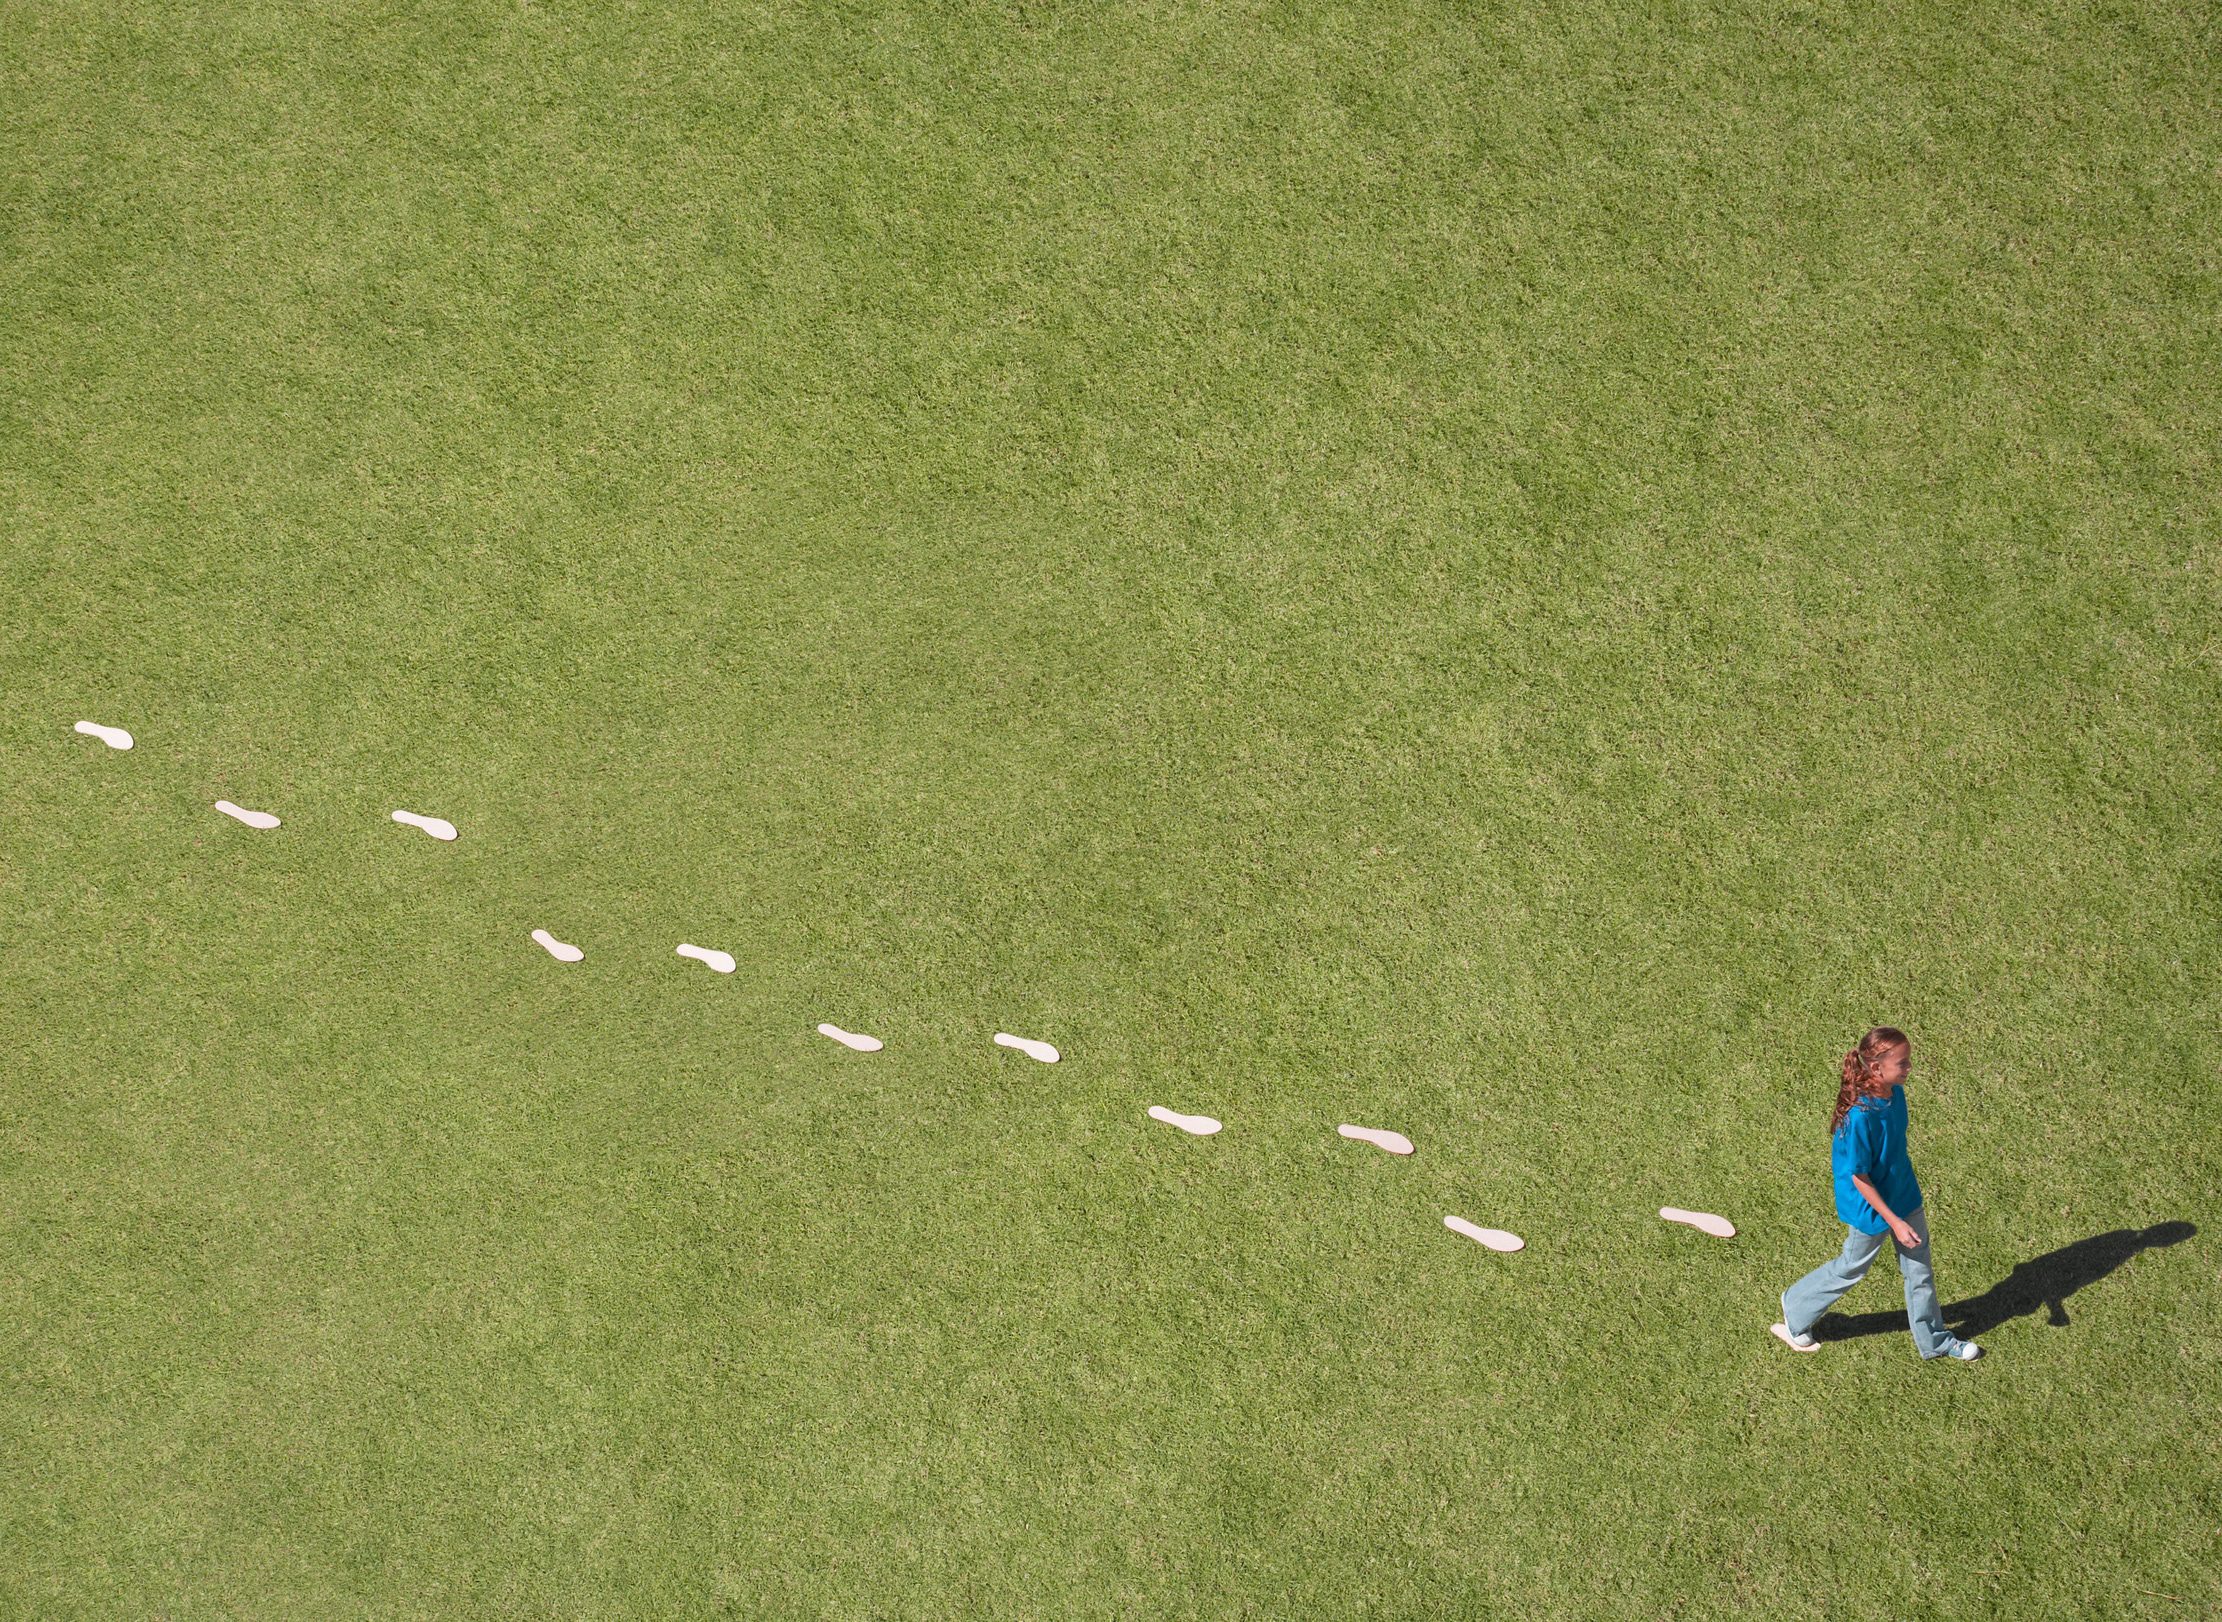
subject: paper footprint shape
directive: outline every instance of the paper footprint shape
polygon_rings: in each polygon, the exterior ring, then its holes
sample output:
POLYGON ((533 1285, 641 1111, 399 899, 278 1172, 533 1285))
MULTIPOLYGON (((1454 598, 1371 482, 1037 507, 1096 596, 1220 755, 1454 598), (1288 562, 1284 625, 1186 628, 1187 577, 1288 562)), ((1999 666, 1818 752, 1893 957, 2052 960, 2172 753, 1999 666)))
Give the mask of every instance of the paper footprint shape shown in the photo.
POLYGON ((583 959, 584 954, 581 948, 557 939, 545 929, 536 929, 531 932, 530 938, 545 949, 558 962, 575 963, 583 959))
POLYGON ((227 800, 214 801, 214 809, 252 828, 264 830, 280 827, 280 818, 274 814, 245 809, 227 800))
POLYGON ((1223 1122, 1209 1116, 1182 1114, 1161 1106, 1153 1105, 1148 1107, 1146 1113, 1151 1118, 1174 1126, 1193 1135, 1204 1136, 1216 1134, 1223 1129, 1223 1122))
POLYGON ((993 1038, 996 1044, 1015 1049, 1043 1063, 1058 1063, 1061 1057, 1058 1050, 1049 1043, 1023 1038, 999 1031, 993 1038))
POLYGON ((1723 1239, 1734 1237, 1737 1230, 1728 1219, 1715 1214, 1685 1210, 1673 1207, 1663 1207, 1658 1214, 1666 1221, 1685 1224, 1709 1235, 1723 1239))
POLYGON ((728 952, 682 943, 676 949, 676 955, 700 961, 719 974, 732 974, 736 968, 736 961, 728 952))
POLYGON ((458 836, 455 826, 445 819, 421 815, 398 809, 392 813, 392 821, 418 828, 437 840, 453 842, 458 836))
POLYGON ((133 748, 134 742, 132 735, 122 728, 81 720, 75 724, 73 729, 76 733, 94 737, 116 750, 127 751, 133 748))
POLYGON ((818 1032, 855 1051, 867 1053, 881 1050, 885 1044, 879 1039, 866 1034, 850 1032, 830 1023, 820 1023, 816 1028, 818 1032))
POLYGON ((1344 1138, 1371 1144, 1394 1155, 1409 1156, 1415 1151, 1409 1138, 1391 1130, 1366 1128, 1348 1124, 1338 1125, 1338 1134, 1344 1138))
POLYGON ((1525 1240, 1505 1230, 1483 1227, 1453 1215, 1445 1215, 1444 1225, 1452 1231, 1475 1241, 1494 1251, 1505 1253, 1516 1252, 1524 1248, 1525 1240))

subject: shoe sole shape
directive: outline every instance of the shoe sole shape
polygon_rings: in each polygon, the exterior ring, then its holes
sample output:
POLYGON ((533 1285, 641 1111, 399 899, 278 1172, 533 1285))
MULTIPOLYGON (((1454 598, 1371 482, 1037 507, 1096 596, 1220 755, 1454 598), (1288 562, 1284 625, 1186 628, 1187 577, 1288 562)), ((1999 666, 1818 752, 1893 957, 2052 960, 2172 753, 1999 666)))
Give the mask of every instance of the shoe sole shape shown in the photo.
POLYGON ((1445 1227, 1456 1233, 1471 1239, 1491 1250, 1502 1253, 1513 1253, 1523 1249, 1526 1243, 1521 1237, 1505 1230, 1483 1227, 1455 1215, 1446 1215, 1443 1220, 1445 1227))
POLYGON ((1709 1213, 1690 1211, 1672 1207, 1660 1208, 1659 1216, 1666 1221, 1686 1225, 1717 1238, 1732 1238, 1737 1234, 1734 1225, 1724 1217, 1709 1213))
POLYGON ((1161 1106, 1153 1105, 1148 1107, 1146 1114, 1151 1118, 1176 1127, 1193 1135, 1204 1136, 1216 1134, 1223 1129, 1223 1122, 1209 1116, 1182 1114, 1161 1106))

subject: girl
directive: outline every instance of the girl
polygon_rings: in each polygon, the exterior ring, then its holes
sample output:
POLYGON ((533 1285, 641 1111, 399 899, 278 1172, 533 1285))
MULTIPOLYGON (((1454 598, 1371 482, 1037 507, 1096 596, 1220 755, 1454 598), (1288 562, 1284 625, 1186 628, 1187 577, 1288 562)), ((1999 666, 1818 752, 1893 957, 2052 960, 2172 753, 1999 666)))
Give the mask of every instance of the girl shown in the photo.
POLYGON ((1910 1066, 1910 1039, 1896 1028, 1871 1028, 1842 1060, 1840 1090, 1830 1124, 1837 1213, 1850 1230, 1841 1254, 1794 1283, 1781 1299, 1784 1320, 1771 1325, 1772 1333, 1797 1352, 1818 1351, 1820 1343, 1809 1333, 1821 1315, 1864 1276, 1880 1252, 1886 1232, 1895 1242, 1911 1332, 1921 1357, 1971 1360, 1983 1354, 1978 1344, 1955 1337, 1946 1329, 1935 1292, 1922 1196, 1907 1151, 1907 1109, 1902 1082, 1910 1066))

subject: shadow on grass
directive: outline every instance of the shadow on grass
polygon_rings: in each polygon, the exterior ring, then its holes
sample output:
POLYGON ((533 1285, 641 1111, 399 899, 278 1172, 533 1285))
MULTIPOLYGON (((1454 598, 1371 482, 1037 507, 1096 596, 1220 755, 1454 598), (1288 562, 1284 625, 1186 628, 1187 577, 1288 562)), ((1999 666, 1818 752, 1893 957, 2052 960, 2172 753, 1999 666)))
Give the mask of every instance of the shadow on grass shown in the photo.
MULTIPOLYGON (((2014 1267, 2009 1276, 1982 1294, 1949 1304, 1942 1311, 1952 1331, 1965 1338, 1976 1339, 2008 1321, 2044 1310, 2052 1326, 2068 1326, 2065 1297, 2107 1276, 2144 1250, 2179 1243, 2199 1231, 2191 1222, 2169 1221, 2141 1229, 2120 1229, 2080 1240, 2014 1267)), ((1855 1314, 1828 1313, 1814 1326, 1813 1335, 1823 1341, 1840 1341, 1870 1335, 1907 1331, 1906 1315, 1903 1309, 1855 1314)))

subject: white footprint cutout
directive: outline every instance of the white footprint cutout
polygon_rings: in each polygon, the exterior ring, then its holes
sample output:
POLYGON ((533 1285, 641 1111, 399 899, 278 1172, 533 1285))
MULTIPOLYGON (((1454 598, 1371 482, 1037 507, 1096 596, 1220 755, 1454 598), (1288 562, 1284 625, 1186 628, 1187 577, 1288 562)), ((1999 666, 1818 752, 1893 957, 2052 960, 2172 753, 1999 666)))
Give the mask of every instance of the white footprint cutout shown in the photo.
POLYGON ((1216 1134, 1223 1129, 1223 1122, 1209 1116, 1182 1114, 1161 1106, 1151 1105, 1146 1112, 1150 1118, 1169 1124, 1193 1135, 1204 1136, 1216 1134))
POLYGON ((1409 1138, 1392 1130, 1366 1128, 1348 1124, 1338 1125, 1338 1134, 1344 1138, 1371 1144, 1394 1155, 1407 1156, 1413 1154, 1414 1148, 1409 1138))
POLYGON ((867 1053, 881 1050, 885 1045, 880 1039, 866 1034, 850 1032, 830 1023, 820 1023, 816 1028, 818 1032, 855 1051, 867 1053))
POLYGON ((585 954, 578 946, 561 941, 544 929, 534 929, 529 937, 546 950, 550 956, 560 962, 575 963, 582 960, 585 954))
POLYGON ((264 830, 280 827, 280 818, 274 814, 243 808, 227 800, 214 801, 214 809, 252 828, 264 830))
POLYGON ((453 842, 458 836, 455 826, 445 819, 421 815, 397 808, 392 814, 392 821, 418 828, 437 840, 453 842))
POLYGON ((134 742, 132 735, 123 728, 104 725, 90 721, 78 721, 73 729, 76 733, 97 738, 114 750, 127 751, 133 748, 134 742))
POLYGON ((719 974, 732 974, 736 968, 736 961, 728 952, 682 943, 676 949, 676 955, 700 961, 719 974))
POLYGON ((1734 1237, 1737 1230, 1728 1219, 1715 1214, 1685 1210, 1673 1207, 1663 1207, 1658 1214, 1666 1221, 1685 1224, 1709 1235, 1723 1239, 1734 1237))
POLYGON ((1516 1252, 1524 1248, 1525 1240, 1505 1230, 1483 1227, 1453 1215, 1445 1215, 1444 1225, 1452 1231, 1475 1241, 1494 1251, 1505 1253, 1516 1252))
POLYGON ((997 1032, 993 1039, 996 1044, 1017 1050, 1043 1063, 1058 1063, 1061 1056, 1055 1047, 1046 1042, 1023 1038, 1003 1032, 997 1032))

